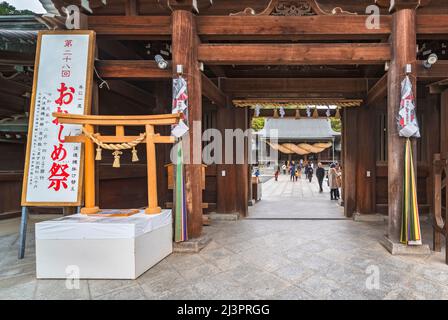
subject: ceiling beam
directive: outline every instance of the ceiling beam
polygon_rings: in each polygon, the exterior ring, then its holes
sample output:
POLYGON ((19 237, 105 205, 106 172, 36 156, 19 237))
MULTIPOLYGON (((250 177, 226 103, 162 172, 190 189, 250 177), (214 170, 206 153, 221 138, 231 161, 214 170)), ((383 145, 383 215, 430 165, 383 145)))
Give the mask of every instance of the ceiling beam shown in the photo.
MULTIPOLYGON (((367 29, 365 25, 367 15, 353 15, 351 16, 313 16, 291 17, 259 16, 196 16, 196 21, 198 34, 202 39, 211 40, 242 40, 246 39, 259 40, 364 40, 386 39, 391 34, 391 17, 387 15, 382 15, 380 21, 380 27, 376 29, 367 29)), ((150 39, 154 40, 161 39, 169 39, 171 35, 171 16, 88 16, 89 29, 95 30, 99 37, 107 37, 115 39, 150 39)), ((442 38, 447 34, 448 14, 438 15, 417 15, 417 33, 419 38, 442 38)))
POLYGON ((220 79, 221 89, 233 98, 332 98, 339 99, 343 98, 354 99, 364 98, 366 94, 368 79, 364 78, 224 78, 220 79))
POLYGON ((361 39, 386 39, 389 35, 391 31, 391 18, 388 16, 382 16, 380 22, 380 27, 377 29, 367 29, 366 22, 369 16, 357 15, 350 15, 346 16, 296 16, 286 17, 264 16, 201 16, 197 17, 197 22, 198 34, 205 39, 223 39, 227 40, 238 39, 270 39, 274 40, 285 39, 305 40, 309 39, 324 40, 338 39, 342 40, 361 39))
POLYGON ((153 79, 157 79, 172 78, 172 74, 170 69, 162 69, 158 68, 156 62, 151 60, 100 60, 96 62, 96 67, 101 77, 105 79, 144 79, 148 80, 153 79))
POLYGON ((367 80, 364 78, 221 78, 221 89, 226 93, 232 94, 234 96, 243 95, 248 92, 255 93, 263 93, 267 92, 280 93, 295 93, 299 94, 304 93, 367 93, 367 80))
POLYGON ((309 65, 347 65, 370 64, 382 64, 391 59, 391 54, 390 45, 386 43, 364 44, 356 44, 201 44, 198 48, 198 59, 206 64, 219 65, 288 65, 292 64, 309 65))
POLYGON ((125 45, 119 41, 101 39, 97 39, 97 43, 99 50, 103 51, 111 57, 115 59, 132 59, 139 60, 144 58, 137 53, 137 52, 130 47, 125 45))
POLYGON ((206 97, 213 103, 221 107, 226 107, 227 102, 227 98, 225 94, 218 88, 213 81, 203 74, 201 74, 202 82, 202 95, 206 97))
POLYGON ((429 69, 426 69, 423 65, 423 61, 417 61, 417 74, 418 80, 423 81, 428 80, 432 80, 436 81, 446 79, 448 74, 448 60, 440 60, 429 69))
POLYGON ((417 25, 417 32, 418 38, 431 39, 436 38, 445 39, 448 35, 448 15, 417 15, 416 21, 417 25))
POLYGON ((366 105, 374 105, 387 97, 388 90, 387 86, 388 80, 388 75, 387 73, 377 81, 370 89, 367 94, 366 105))
POLYGON ((109 86, 110 90, 116 93, 129 99, 142 105, 154 104, 156 97, 148 92, 128 82, 121 80, 109 80, 107 82, 109 86))
POLYGON ((88 16, 88 23, 89 29, 94 30, 98 36, 107 37, 111 37, 115 39, 130 39, 134 37, 141 39, 166 39, 170 38, 172 30, 171 29, 171 16, 88 16))

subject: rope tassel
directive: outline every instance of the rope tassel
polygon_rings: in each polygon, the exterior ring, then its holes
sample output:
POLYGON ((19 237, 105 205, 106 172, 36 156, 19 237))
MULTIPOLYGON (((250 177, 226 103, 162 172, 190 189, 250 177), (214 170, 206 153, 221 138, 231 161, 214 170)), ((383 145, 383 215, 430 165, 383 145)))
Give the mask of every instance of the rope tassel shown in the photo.
POLYGON ((118 150, 112 153, 114 157, 113 167, 115 168, 119 168, 120 166, 120 156, 124 153, 118 150))
POLYGON ((100 161, 98 160, 102 160, 102 149, 99 145, 96 150, 96 155, 95 160, 100 161))
POLYGON ((136 151, 135 147, 133 147, 132 152, 132 162, 138 162, 139 160, 137 153, 137 149, 136 151))

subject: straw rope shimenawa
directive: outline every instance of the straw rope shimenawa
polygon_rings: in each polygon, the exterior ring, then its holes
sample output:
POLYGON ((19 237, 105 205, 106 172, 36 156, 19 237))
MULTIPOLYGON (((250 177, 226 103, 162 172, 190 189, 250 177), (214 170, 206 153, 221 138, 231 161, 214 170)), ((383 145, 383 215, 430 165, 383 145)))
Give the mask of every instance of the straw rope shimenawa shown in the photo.
POLYGON ((82 132, 91 140, 100 147, 96 149, 97 152, 95 160, 101 160, 102 158, 101 153, 101 149, 113 150, 114 160, 113 167, 120 167, 120 163, 119 161, 121 153, 120 150, 134 149, 132 151, 132 162, 140 161, 138 160, 136 146, 144 141, 146 137, 146 133, 141 133, 138 138, 132 141, 118 144, 109 144, 101 142, 96 136, 99 134, 93 134, 82 128, 82 132))

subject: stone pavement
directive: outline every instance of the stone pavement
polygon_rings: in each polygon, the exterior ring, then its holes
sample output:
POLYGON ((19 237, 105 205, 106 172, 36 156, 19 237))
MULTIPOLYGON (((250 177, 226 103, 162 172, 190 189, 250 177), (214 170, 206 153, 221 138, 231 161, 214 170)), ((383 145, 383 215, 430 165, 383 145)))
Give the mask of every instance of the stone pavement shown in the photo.
POLYGON ((249 208, 250 218, 299 219, 344 219, 343 208, 335 201, 330 201, 330 190, 325 179, 323 185, 324 193, 319 193, 318 179, 314 176, 311 183, 307 180, 304 175, 296 181, 290 181, 289 175, 280 175, 277 181, 271 179, 263 184, 262 195, 262 201, 255 206, 249 208))
MULTIPOLYGON (((79 289, 66 289, 65 280, 35 280, 33 223, 30 224, 26 259, 17 260, 18 235, 14 232, 0 233, 0 299, 308 299, 448 299, 448 267, 444 263, 444 254, 438 253, 422 257, 402 257, 392 256, 377 242, 382 237, 385 225, 381 223, 355 222, 351 220, 301 220, 297 219, 277 220, 256 220, 244 219, 234 222, 215 222, 204 230, 212 236, 213 241, 198 254, 172 254, 136 280, 81 280, 79 289), (378 283, 371 275, 378 275, 378 283)), ((303 211, 309 216, 322 215, 341 216, 341 209, 335 205, 329 205, 330 214, 308 207, 304 210, 303 200, 320 196, 308 190, 309 185, 302 184, 303 199, 299 199, 293 194, 284 197, 288 207, 288 212, 303 211)), ((263 201, 252 207, 250 217, 264 214, 263 201)), ((266 199, 271 199, 270 193, 279 192, 283 195, 291 187, 283 185, 285 191, 266 188, 264 195, 266 199)), ((424 224, 424 242, 430 242, 430 227, 424 224)), ((323 196, 317 202, 331 202, 323 196)))

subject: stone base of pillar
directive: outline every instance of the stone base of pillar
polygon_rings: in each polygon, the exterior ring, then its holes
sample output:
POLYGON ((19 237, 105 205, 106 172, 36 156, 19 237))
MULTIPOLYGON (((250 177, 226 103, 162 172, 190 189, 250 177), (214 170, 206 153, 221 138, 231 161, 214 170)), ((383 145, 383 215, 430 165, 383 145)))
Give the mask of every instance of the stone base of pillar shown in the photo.
POLYGON ((254 206, 256 202, 254 199, 252 199, 248 201, 248 206, 254 206))
POLYGON ((385 236, 380 242, 392 255, 429 255, 431 254, 431 250, 429 246, 430 245, 425 244, 417 246, 410 246, 399 243, 394 242, 385 236))
POLYGON ((201 251, 202 249, 208 245, 212 239, 211 237, 206 234, 204 234, 198 238, 195 238, 187 241, 176 243, 173 244, 173 252, 176 253, 197 253, 201 251))
POLYGON ((210 213, 210 220, 215 221, 237 221, 239 218, 239 213, 235 212, 236 213, 210 213))

